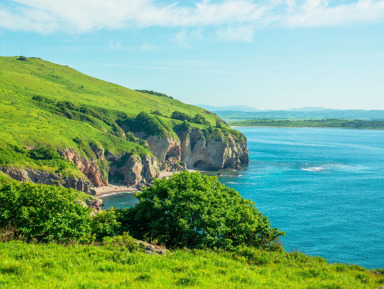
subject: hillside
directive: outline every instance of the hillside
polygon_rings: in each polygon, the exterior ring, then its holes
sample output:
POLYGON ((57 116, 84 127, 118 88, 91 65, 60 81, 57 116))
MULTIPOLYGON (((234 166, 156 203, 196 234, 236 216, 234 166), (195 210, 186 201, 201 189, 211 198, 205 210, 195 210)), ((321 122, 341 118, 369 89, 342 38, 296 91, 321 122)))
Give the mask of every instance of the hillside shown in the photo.
POLYGON ((106 185, 110 181, 132 185, 148 184, 161 170, 177 170, 194 167, 208 169, 235 168, 247 162, 246 138, 240 133, 231 129, 216 115, 201 108, 185 104, 166 95, 149 91, 139 92, 85 75, 67 66, 57 65, 38 58, 10 57, 0 57, 0 170, 17 179, 50 184, 59 184, 89 192, 92 187, 106 185))

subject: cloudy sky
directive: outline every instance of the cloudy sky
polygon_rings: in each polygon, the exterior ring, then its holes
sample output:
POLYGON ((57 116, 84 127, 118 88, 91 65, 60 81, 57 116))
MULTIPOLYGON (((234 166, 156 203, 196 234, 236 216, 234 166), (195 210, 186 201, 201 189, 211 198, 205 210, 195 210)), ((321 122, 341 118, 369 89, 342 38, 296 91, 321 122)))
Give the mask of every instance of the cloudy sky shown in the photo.
POLYGON ((341 108, 384 109, 384 0, 337 1, 313 0, 304 1, 288 0, 265 0, 261 1, 243 0, 209 1, 127 0, 0 0, 0 55, 5 56, 21 55, 38 57, 57 63, 70 66, 84 73, 134 89, 150 89, 166 93, 188 103, 220 106, 237 104, 253 106, 262 109, 283 109, 295 107, 315 106, 341 108))

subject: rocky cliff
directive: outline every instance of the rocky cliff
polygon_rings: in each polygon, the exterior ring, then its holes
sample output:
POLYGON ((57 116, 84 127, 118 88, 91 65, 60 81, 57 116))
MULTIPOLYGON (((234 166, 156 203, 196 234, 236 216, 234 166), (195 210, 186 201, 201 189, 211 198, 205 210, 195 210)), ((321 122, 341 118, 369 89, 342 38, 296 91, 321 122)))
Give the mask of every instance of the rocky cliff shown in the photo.
MULTIPOLYGON (((152 152, 163 165, 163 168, 173 169, 177 164, 181 167, 178 169, 193 168, 208 170, 233 169, 239 169, 241 165, 248 164, 248 158, 247 141, 245 137, 237 138, 232 135, 222 136, 224 135, 215 135, 205 134, 201 129, 193 128, 187 131, 183 131, 178 134, 178 138, 171 136, 148 136, 146 140, 152 152)), ((141 132, 136 135, 142 137, 141 132)))
POLYGON ((55 174, 44 171, 28 169, 22 169, 7 167, 0 167, 0 170, 14 179, 19 181, 26 182, 26 181, 35 183, 51 185, 60 185, 67 188, 73 188, 85 192, 89 194, 94 194, 92 188, 94 187, 92 183, 85 178, 66 177, 59 174, 55 174))

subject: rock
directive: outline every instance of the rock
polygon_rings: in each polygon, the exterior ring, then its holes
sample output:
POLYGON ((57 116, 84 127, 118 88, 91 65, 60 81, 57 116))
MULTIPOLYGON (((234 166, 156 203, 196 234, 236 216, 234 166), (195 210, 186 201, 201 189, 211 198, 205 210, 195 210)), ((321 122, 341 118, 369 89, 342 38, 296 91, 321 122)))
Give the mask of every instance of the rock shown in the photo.
POLYGON ((71 188, 79 190, 84 192, 90 194, 93 186, 88 180, 84 180, 81 178, 69 177, 65 177, 58 173, 58 175, 44 171, 28 169, 21 169, 5 167, 1 167, 0 170, 14 179, 20 181, 25 182, 27 181, 35 183, 51 185, 62 186, 67 188, 71 188))
POLYGON ((139 240, 137 240, 136 243, 142 248, 143 248, 145 253, 153 255, 154 254, 162 255, 164 256, 167 254, 166 249, 160 246, 150 244, 146 242, 139 240))
POLYGON ((206 170, 217 170, 229 168, 239 169, 241 164, 248 164, 248 156, 247 143, 245 137, 243 141, 236 141, 232 136, 228 136, 226 140, 218 138, 219 139, 206 140, 202 133, 199 129, 192 129, 191 134, 185 134, 180 136, 182 152, 181 160, 186 163, 188 168, 196 168, 206 170))
MULTIPOLYGON (((108 179, 103 177, 99 169, 97 160, 90 161, 76 153, 73 149, 67 149, 58 153, 62 154, 61 155, 70 161, 72 161, 79 169, 90 181, 95 187, 102 186, 108 186, 108 179)), ((98 155, 104 159, 104 150, 100 149, 96 147, 92 147, 96 155, 98 155)))
POLYGON ((160 162, 164 162, 171 157, 176 158, 180 161, 181 155, 180 141, 170 136, 162 136, 164 137, 158 136, 149 136, 146 140, 149 146, 151 151, 156 157, 160 162))
MULTIPOLYGON (((189 168, 196 168, 208 170, 218 170, 228 168, 239 169, 242 164, 248 164, 248 154, 246 137, 242 140, 237 140, 231 135, 227 136, 226 139, 218 138, 207 140, 202 131, 196 128, 192 128, 191 132, 181 132, 178 140, 171 136, 150 136, 145 139, 150 147, 151 151, 161 163, 162 169, 169 171, 177 171, 189 168), (180 167, 174 165, 180 162, 185 163, 180 167)), ((136 136, 142 135, 139 132, 136 136)))
POLYGON ((117 182, 121 182, 128 186, 136 186, 140 187, 143 185, 147 185, 151 183, 155 177, 159 176, 160 167, 156 157, 148 155, 141 157, 137 155, 133 155, 129 156, 127 155, 121 157, 119 162, 114 163, 111 167, 109 173, 113 179, 117 182))
POLYGON ((95 210, 96 211, 101 211, 101 207, 103 204, 102 205, 102 200, 94 198, 90 199, 87 199, 86 202, 87 206, 95 210))

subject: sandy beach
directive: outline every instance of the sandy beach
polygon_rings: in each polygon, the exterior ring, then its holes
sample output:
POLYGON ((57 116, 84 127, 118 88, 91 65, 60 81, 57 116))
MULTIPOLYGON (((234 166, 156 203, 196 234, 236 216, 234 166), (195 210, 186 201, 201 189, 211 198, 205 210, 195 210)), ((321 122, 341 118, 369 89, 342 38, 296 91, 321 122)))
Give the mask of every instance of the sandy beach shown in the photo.
MULTIPOLYGON (((113 193, 118 192, 129 192, 133 193, 139 191, 139 189, 135 187, 131 186, 115 185, 111 184, 107 186, 103 186, 95 188, 96 193, 95 197, 101 197, 104 195, 113 193)), ((178 172, 169 172, 164 171, 160 172, 159 177, 160 179, 167 178, 178 172)), ((194 170, 190 169, 188 171, 192 172, 196 172, 198 170, 194 170)))

